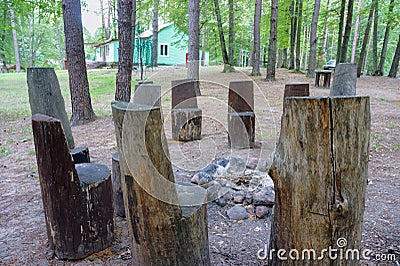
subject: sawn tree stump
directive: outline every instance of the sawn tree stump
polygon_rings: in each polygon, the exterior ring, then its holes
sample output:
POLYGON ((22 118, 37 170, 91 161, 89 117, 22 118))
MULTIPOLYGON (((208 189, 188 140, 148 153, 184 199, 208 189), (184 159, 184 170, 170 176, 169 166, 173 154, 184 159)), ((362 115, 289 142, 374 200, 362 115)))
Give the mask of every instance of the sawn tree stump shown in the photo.
POLYGON ((269 251, 270 259, 269 265, 359 265, 359 260, 351 260, 352 256, 347 250, 358 250, 361 258, 361 247, 362 227, 367 180, 369 151, 370 119, 370 106, 368 97, 355 97, 313 98, 285 98, 285 107, 282 117, 280 138, 269 174, 274 179, 276 199, 269 251), (337 259, 331 259, 328 252, 322 253, 324 249, 330 249, 337 249, 337 259), (305 249, 312 249, 316 252, 314 256, 307 253, 302 257, 305 249), (284 249, 283 257, 288 259, 282 261, 282 251, 278 259, 278 249, 284 249), (291 260, 290 255, 295 258, 299 260, 291 260), (322 255, 324 259, 316 259, 322 255), (344 253, 340 256, 340 249, 344 253), (296 249, 298 253, 290 250, 296 249))
POLYGON ((39 173, 40 183, 48 237, 50 247, 58 258, 74 260, 83 258, 91 254, 102 250, 111 245, 114 227, 111 178, 109 169, 104 165, 85 163, 75 166, 69 151, 66 139, 60 121, 45 115, 37 114, 32 117, 32 125, 39 173))
POLYGON ((196 186, 183 186, 175 183, 166 140, 164 133, 160 108, 146 105, 129 104, 121 102, 113 102, 112 107, 120 158, 122 181, 125 209, 130 237, 132 242, 132 251, 133 265, 210 265, 208 245, 206 198, 206 192, 203 188, 196 186))

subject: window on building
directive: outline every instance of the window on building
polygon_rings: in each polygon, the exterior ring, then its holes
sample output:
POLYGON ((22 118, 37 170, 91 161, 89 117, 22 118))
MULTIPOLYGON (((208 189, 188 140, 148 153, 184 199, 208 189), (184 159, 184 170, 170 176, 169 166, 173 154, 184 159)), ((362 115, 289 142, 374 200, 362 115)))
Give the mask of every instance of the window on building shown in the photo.
POLYGON ((166 44, 161 44, 160 47, 160 56, 169 56, 168 45, 166 44))
POLYGON ((109 47, 110 49, 109 45, 107 45, 105 46, 106 50, 106 56, 109 56, 109 49, 110 51, 109 47))

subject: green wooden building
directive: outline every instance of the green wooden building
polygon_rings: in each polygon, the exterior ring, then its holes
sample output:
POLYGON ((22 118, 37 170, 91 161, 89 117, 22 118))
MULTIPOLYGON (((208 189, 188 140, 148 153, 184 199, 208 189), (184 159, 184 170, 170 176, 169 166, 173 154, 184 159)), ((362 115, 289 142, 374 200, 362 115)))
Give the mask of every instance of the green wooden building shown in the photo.
MULTIPOLYGON (((176 65, 186 65, 187 57, 188 36, 186 34, 178 32, 178 31, 173 24, 167 24, 159 26, 158 41, 158 64, 167 66, 176 65)), ((152 31, 148 30, 140 34, 140 38, 137 37, 135 41, 134 54, 134 65, 138 65, 140 61, 140 57, 143 61, 143 64, 147 66, 151 66, 152 58, 151 49, 152 51, 152 31)), ((96 51, 95 62, 104 62, 111 63, 118 62, 118 50, 119 44, 118 39, 111 39, 95 45, 96 51)), ((205 65, 209 65, 209 52, 206 50, 205 65)), ((200 50, 198 54, 202 54, 200 50)))

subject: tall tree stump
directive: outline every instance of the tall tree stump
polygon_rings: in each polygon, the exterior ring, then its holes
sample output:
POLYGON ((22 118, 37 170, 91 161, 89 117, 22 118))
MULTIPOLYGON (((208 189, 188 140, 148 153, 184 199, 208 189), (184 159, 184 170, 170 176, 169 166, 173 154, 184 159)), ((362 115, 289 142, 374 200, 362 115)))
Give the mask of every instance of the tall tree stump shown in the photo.
POLYGON ((27 75, 27 80, 30 106, 32 115, 37 114, 44 114, 59 119, 61 122, 68 142, 68 146, 71 150, 75 147, 69 120, 65 108, 65 103, 60 91, 60 87, 54 68, 28 68, 27 75))
POLYGON ((228 107, 228 141, 231 147, 236 148, 250 148, 254 147, 255 135, 255 124, 254 103, 254 96, 253 81, 244 80, 246 81, 233 81, 229 84, 228 107))
POLYGON ((144 81, 139 81, 135 86, 134 91, 135 93, 137 89, 142 85, 149 84, 153 84, 153 81, 146 80, 144 81))
POLYGON ((45 115, 37 114, 32 117, 32 124, 40 182, 44 210, 46 221, 47 233, 50 247, 58 258, 74 260, 83 258, 91 254, 102 250, 111 245, 114 227, 111 178, 109 169, 104 165, 84 163, 75 166, 69 151, 66 140, 60 120, 45 115))
POLYGON ((183 80, 172 80, 172 106, 171 113, 172 133, 172 137, 174 140, 185 141, 190 141, 202 139, 201 138, 202 114, 202 110, 198 108, 196 94, 196 86, 198 86, 198 81, 187 79, 183 80))
POLYGON ((354 63, 339 63, 336 68, 330 93, 330 96, 355 96, 356 94, 357 71, 357 65, 354 63))
POLYGON ((306 97, 310 95, 309 90, 309 84, 307 83, 294 83, 290 84, 287 84, 285 85, 284 98, 289 97, 306 97))
POLYGON ((284 112, 282 116, 280 137, 269 174, 273 179, 275 186, 276 199, 270 244, 270 265, 358 265, 359 260, 351 260, 351 253, 345 260, 346 250, 361 249, 362 226, 367 179, 369 152, 370 118, 370 105, 368 97, 340 97, 324 98, 286 98, 284 112), (328 252, 322 253, 324 249, 330 248, 338 250, 336 260, 330 258, 328 252), (302 260, 303 251, 307 249, 313 249, 317 254, 306 255, 302 260), (294 257, 299 256, 297 260, 291 260, 290 255, 294 257), (344 251, 342 256, 338 255, 340 250, 344 251), (282 248, 286 253, 277 252, 282 248), (291 249, 296 249, 299 253, 297 254, 291 249), (316 259, 322 255, 324 259, 316 259), (282 256, 288 259, 282 260, 282 256))
POLYGON ((168 146, 164 132, 160 108, 143 105, 130 104, 119 102, 113 102, 112 107, 120 158, 125 209, 130 237, 132 242, 131 250, 134 265, 210 265, 208 242, 206 200, 206 190, 198 186, 183 186, 175 183, 171 164, 169 160, 168 146))

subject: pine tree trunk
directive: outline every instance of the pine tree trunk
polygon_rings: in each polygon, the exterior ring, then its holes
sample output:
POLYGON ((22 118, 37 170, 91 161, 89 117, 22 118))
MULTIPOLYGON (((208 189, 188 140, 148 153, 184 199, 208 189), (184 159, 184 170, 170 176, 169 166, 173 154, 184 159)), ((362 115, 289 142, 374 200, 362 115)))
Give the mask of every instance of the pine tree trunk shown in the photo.
POLYGON ((358 33, 359 26, 360 14, 361 9, 363 0, 358 0, 358 4, 357 15, 355 24, 354 33, 352 49, 351 59, 350 62, 353 63, 355 62, 355 55, 357 47, 358 33))
POLYGON ((349 42, 352 24, 353 10, 354 0, 349 0, 348 4, 348 8, 346 24, 341 51, 340 63, 344 63, 348 60, 346 60, 347 56, 348 42, 349 42))
POLYGON ((297 28, 296 47, 296 71, 300 71, 301 57, 301 36, 302 30, 301 32, 302 26, 302 14, 303 4, 303 0, 297 0, 298 2, 299 7, 298 8, 298 17, 297 22, 298 20, 297 28))
POLYGON ((363 73, 365 73, 362 75, 367 76, 367 69, 369 58, 370 49, 372 41, 373 36, 374 35, 370 34, 370 38, 369 38, 367 50, 365 58, 363 73))
MULTIPOLYGON (((187 75, 188 79, 199 80, 199 52, 200 48, 199 43, 200 27, 199 23, 200 13, 200 5, 199 0, 189 0, 188 3, 189 25, 188 28, 189 39, 188 46, 189 62, 187 75)), ((201 95, 199 86, 199 82, 195 82, 195 87, 196 95, 201 95)))
MULTIPOLYGON (((280 137, 269 173, 274 182, 276 197, 270 243, 268 255, 273 255, 268 265, 359 265, 359 259, 345 259, 346 253, 334 260, 328 254, 327 249, 361 250, 362 227, 368 171, 370 122, 370 104, 369 97, 340 97, 328 98, 324 97, 316 99, 308 98, 285 98, 280 137), (297 256, 291 249, 297 249, 300 259, 291 261, 290 256, 297 256), (315 254, 302 252, 310 249, 314 250, 315 254), (282 254, 287 260, 278 259, 282 254), (286 253, 280 252, 282 248, 286 253)), ((328 253, 338 255, 340 252, 328 253)))
POLYGON ((234 72, 234 60, 235 56, 234 52, 235 44, 235 19, 234 4, 234 0, 229 0, 229 36, 228 40, 229 44, 229 63, 230 67, 229 72, 234 72))
POLYGON ((326 14, 324 25, 323 36, 322 45, 321 49, 324 56, 326 55, 327 47, 328 28, 329 16, 330 16, 331 0, 328 0, 326 14))
POLYGON ((392 78, 394 78, 396 77, 399 65, 400 55, 400 36, 399 34, 399 39, 397 45, 397 46, 394 57, 392 63, 390 71, 388 76, 392 78))
POLYGON ((16 71, 19 72, 20 72, 21 68, 20 63, 20 55, 18 42, 17 35, 15 27, 16 27, 15 22, 15 15, 14 11, 10 6, 9 10, 10 10, 11 23, 13 39, 14 47, 15 61, 16 71))
POLYGON ((201 62, 201 66, 205 66, 206 54, 206 38, 207 28, 206 24, 203 25, 202 40, 202 45, 201 62))
POLYGON ((262 4, 262 0, 256 0, 255 2, 254 23, 254 35, 253 33, 254 38, 253 59, 253 63, 252 65, 253 67, 251 75, 254 76, 259 76, 261 75, 260 68, 260 26, 261 20, 262 4))
POLYGON ((159 5, 159 0, 154 0, 153 5, 153 26, 152 45, 152 67, 158 67, 158 19, 159 21, 158 17, 159 9, 158 11, 159 5))
POLYGON ((132 15, 133 9, 131 0, 118 0, 118 29, 119 43, 118 56, 119 60, 118 65, 118 71, 116 81, 116 87, 115 100, 129 102, 131 97, 131 85, 133 58, 132 33, 132 15))
POLYGON ((58 47, 61 60, 62 68, 64 71, 66 68, 64 55, 63 48, 61 40, 61 36, 59 30, 59 24, 57 24, 56 27, 56 32, 58 43, 58 47))
MULTIPOLYGON (((254 51, 250 51, 249 54, 248 63, 248 67, 252 67, 253 65, 253 57, 254 51)), ((254 49, 254 34, 251 34, 250 37, 250 47, 254 49)), ((253 23, 255 23, 253 19, 252 26, 252 32, 254 32, 255 28, 254 30, 255 24, 253 23)))
MULTIPOLYGON (((390 31, 392 23, 392 21, 393 20, 389 19, 388 20, 385 32, 383 44, 381 52, 380 60, 378 69, 378 73, 376 73, 380 76, 383 76, 385 62, 387 49, 389 38, 390 31)), ((389 13, 390 15, 393 11, 394 5, 394 0, 391 0, 390 2, 388 15, 389 13)))
POLYGON ((294 63, 295 65, 295 43, 296 37, 297 17, 297 5, 294 0, 292 0, 290 8, 291 21, 290 40, 290 48, 289 65, 289 69, 293 69, 295 68, 294 63), (295 8, 295 4, 296 6, 296 11, 295 8))
POLYGON ((371 5, 368 19, 364 35, 364 37, 360 53, 357 69, 357 77, 360 77, 361 75, 364 59, 369 37, 372 20, 373 15, 374 11, 374 3, 371 3, 371 5))
POLYGON ((374 18, 373 33, 372 54, 373 52, 373 63, 374 69, 373 74, 374 76, 379 74, 378 71, 378 63, 379 65, 378 58, 378 35, 379 15, 379 1, 377 0, 373 0, 375 4, 374 18))
POLYGON ((219 6, 219 2, 218 0, 214 0, 215 10, 217 20, 218 28, 218 32, 220 41, 222 56, 224 65, 224 69, 223 72, 228 72, 230 68, 229 63, 230 62, 226 48, 226 44, 223 31, 222 24, 221 15, 219 6))
POLYGON ((277 68, 282 68, 283 62, 283 50, 284 49, 280 48, 278 50, 277 66, 277 68))
POLYGON ((341 57, 341 50, 343 37, 342 33, 343 34, 344 21, 345 11, 346 0, 341 0, 340 17, 338 35, 337 44, 337 48, 336 59, 338 63, 341 57))
POLYGON ((310 32, 310 52, 308 66, 307 76, 310 77, 315 77, 316 59, 317 38, 317 26, 319 14, 320 6, 320 0, 315 0, 314 10, 312 20, 310 32))
POLYGON ((275 81, 276 60, 277 46, 277 38, 278 16, 278 0, 271 0, 271 7, 270 28, 270 36, 269 41, 268 60, 267 71, 266 80, 269 81, 275 81))
POLYGON ((81 7, 80 0, 63 0, 64 28, 66 50, 70 87, 72 110, 71 125, 82 125, 95 120, 95 115, 92 107, 89 89, 89 85, 87 75, 84 46, 81 13, 81 7))

